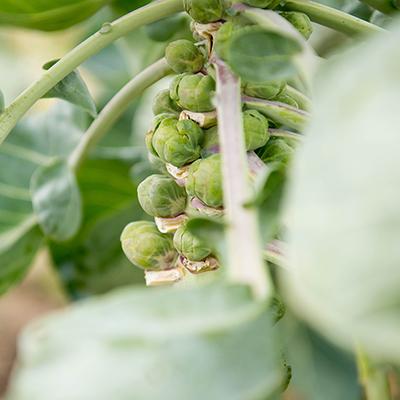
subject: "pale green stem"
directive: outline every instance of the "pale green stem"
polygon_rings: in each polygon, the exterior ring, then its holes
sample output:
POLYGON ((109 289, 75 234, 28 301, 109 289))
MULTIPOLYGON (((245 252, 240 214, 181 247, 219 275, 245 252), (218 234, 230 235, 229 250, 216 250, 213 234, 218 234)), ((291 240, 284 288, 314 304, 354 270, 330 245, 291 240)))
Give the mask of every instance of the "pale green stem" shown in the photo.
POLYGON ((283 7, 286 11, 298 11, 307 14, 312 21, 351 36, 361 34, 367 34, 385 32, 385 30, 375 25, 336 9, 308 0, 286 0, 283 7))
POLYGON ((387 378, 387 374, 381 369, 375 365, 361 347, 357 345, 356 353, 357 363, 359 375, 360 382, 363 386, 365 392, 366 400, 389 400, 391 399, 389 383, 387 378))
POLYGON ((299 108, 308 111, 311 109, 311 102, 309 98, 298 90, 293 87, 289 85, 287 85, 285 89, 285 93, 295 100, 299 106, 299 108))
POLYGON ((172 72, 164 58, 147 67, 147 68, 140 73, 124 86, 107 104, 102 110, 93 122, 69 158, 69 164, 72 169, 77 170, 88 153, 109 130, 118 119, 126 110, 134 99, 144 92, 144 90, 172 72))
POLYGON ((120 18, 109 24, 105 24, 101 29, 72 50, 62 58, 52 67, 43 73, 41 77, 18 96, 0 115, 0 144, 3 142, 21 117, 26 113, 33 104, 50 90, 54 86, 66 76, 86 60, 116 40, 133 30, 145 25, 166 17, 182 10, 182 0, 160 0, 132 12, 120 18))
POLYGON ((298 109, 283 103, 255 98, 247 96, 243 96, 242 100, 247 107, 258 111, 277 122, 282 124, 288 127, 301 131, 309 121, 310 117, 309 113, 305 111, 298 109))
POLYGON ((221 150, 225 216, 227 220, 227 240, 228 274, 232 280, 250 285, 257 298, 268 299, 272 296, 273 286, 264 264, 261 241, 258 232, 257 212, 254 208, 246 207, 251 191, 243 131, 243 125, 241 107, 240 80, 232 74, 222 61, 218 60, 215 63, 216 70, 218 127, 221 150))

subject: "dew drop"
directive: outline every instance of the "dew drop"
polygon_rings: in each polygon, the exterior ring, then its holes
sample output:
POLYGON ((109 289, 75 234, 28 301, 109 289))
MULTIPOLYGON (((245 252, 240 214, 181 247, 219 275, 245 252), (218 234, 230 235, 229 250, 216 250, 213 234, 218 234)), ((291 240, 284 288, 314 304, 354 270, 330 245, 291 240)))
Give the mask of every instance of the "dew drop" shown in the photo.
POLYGON ((110 32, 111 32, 112 28, 112 27, 111 23, 107 22, 103 24, 99 32, 102 34, 106 34, 110 32))

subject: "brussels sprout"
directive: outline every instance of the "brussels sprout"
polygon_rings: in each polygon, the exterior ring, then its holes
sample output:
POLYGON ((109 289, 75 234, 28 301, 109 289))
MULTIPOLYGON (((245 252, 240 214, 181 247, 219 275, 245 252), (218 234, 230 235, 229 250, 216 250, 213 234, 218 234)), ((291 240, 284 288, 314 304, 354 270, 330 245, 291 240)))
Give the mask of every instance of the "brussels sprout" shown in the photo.
POLYGON ((194 261, 200 261, 206 258, 211 254, 211 249, 205 245, 202 241, 191 233, 188 229, 186 224, 182 224, 177 230, 174 235, 173 240, 174 245, 177 251, 189 260, 194 261))
POLYGON ((156 157, 159 158, 157 153, 153 147, 152 141, 154 134, 155 131, 164 119, 171 118, 177 118, 177 115, 172 113, 162 113, 157 115, 156 115, 154 119, 152 124, 152 128, 146 133, 145 139, 145 143, 147 148, 150 153, 151 154, 156 157))
POLYGON ((155 174, 148 177, 140 183, 137 189, 139 203, 146 213, 154 217, 174 217, 183 212, 186 205, 186 193, 184 188, 180 186, 170 177, 163 175, 155 174))
POLYGON ((282 93, 286 85, 286 81, 269 81, 271 82, 256 83, 252 83, 248 82, 243 84, 242 87, 243 91, 246 95, 263 99, 269 100, 273 99, 277 96, 282 93))
POLYGON ((272 137, 265 146, 257 151, 257 154, 261 159, 266 164, 274 162, 280 162, 286 164, 290 161, 292 156, 294 152, 294 148, 290 146, 286 140, 282 138, 276 138, 272 137))
POLYGON ((153 222, 145 221, 138 221, 129 224, 125 227, 121 235, 121 240, 122 248, 125 254, 130 261, 137 266, 144 269, 165 270, 173 267, 176 261, 178 254, 173 246, 173 239, 171 235, 160 233, 153 222))
POLYGON ((215 154, 203 159, 197 160, 190 166, 186 186, 186 190, 189 195, 197 197, 208 206, 217 208, 223 205, 222 173, 221 168, 221 161, 220 154, 215 154))
POLYGON ((160 159, 177 167, 180 167, 197 159, 200 157, 201 146, 203 138, 203 131, 196 123, 190 120, 183 120, 179 121, 174 117, 167 117, 162 120, 151 134, 146 139, 147 144, 156 154, 160 159))
POLYGON ((197 22, 204 24, 217 21, 221 19, 224 13, 224 0, 184 0, 183 2, 185 11, 197 22))
POLYGON ((204 57, 200 50, 194 43, 188 40, 182 39, 170 43, 167 47, 165 51, 165 55, 167 62, 173 71, 177 73, 189 72, 190 73, 195 73, 201 70, 204 64, 204 57))
POLYGON ((290 11, 286 12, 281 12, 280 14, 298 30, 305 39, 308 39, 311 35, 313 31, 313 30, 310 18, 306 14, 299 12, 290 11))
POLYGON ((212 127, 212 128, 205 130, 204 135, 204 139, 202 148, 201 153, 201 158, 205 158, 213 154, 219 153, 220 149, 219 142, 218 130, 217 126, 212 127))
POLYGON ((172 114, 177 114, 181 111, 179 107, 172 99, 171 99, 168 88, 159 92, 154 99, 152 110, 153 110, 154 115, 158 115, 167 113, 172 114))
POLYGON ((215 91, 215 81, 210 75, 196 74, 189 74, 185 73, 177 76, 171 83, 170 90, 170 96, 172 100, 176 101, 177 104, 184 109, 196 112, 203 112, 212 111, 215 107, 212 101, 215 91))
POLYGON ((255 110, 246 110, 243 114, 243 122, 245 139, 246 151, 254 150, 263 146, 266 144, 269 138, 268 125, 268 120, 262 114, 255 110))

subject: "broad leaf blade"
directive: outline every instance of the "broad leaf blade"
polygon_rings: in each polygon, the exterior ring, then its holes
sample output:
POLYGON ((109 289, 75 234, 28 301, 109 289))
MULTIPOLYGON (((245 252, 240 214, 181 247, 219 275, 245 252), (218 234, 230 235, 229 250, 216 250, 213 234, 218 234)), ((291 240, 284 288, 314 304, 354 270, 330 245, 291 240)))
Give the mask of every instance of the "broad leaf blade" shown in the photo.
POLYGON ((47 113, 29 117, 17 125, 13 132, 0 147, 0 236, 5 247, 0 246, 0 285, 2 292, 20 279, 28 267, 36 249, 38 248, 41 235, 39 228, 35 228, 32 221, 36 221, 32 208, 30 192, 30 180, 36 169, 50 163, 54 157, 66 157, 75 146, 86 125, 86 118, 82 112, 77 113, 71 106, 66 103, 54 108, 47 113), (26 242, 31 245, 31 255, 27 256, 28 252, 24 250, 26 242), (14 238, 9 242, 10 237, 14 238))
POLYGON ((136 188, 130 177, 130 164, 117 159, 103 160, 91 160, 86 161, 79 170, 77 178, 81 192, 84 218, 79 232, 73 240, 65 243, 51 243, 50 247, 53 259, 60 273, 62 281, 70 295, 74 298, 80 298, 108 291, 114 287, 136 283, 144 283, 143 272, 130 263, 122 251, 120 241, 120 235, 125 225, 133 221, 146 218, 138 203, 136 195, 136 188))
POLYGON ((43 236, 36 224, 35 220, 32 218, 23 222, 14 228, 0 234, 0 254, 1 258, 0 279, 0 294, 2 294, 18 281, 21 280, 32 261, 43 240, 43 236))
POLYGON ((7 24, 48 31, 62 29, 69 27, 87 18, 93 14, 105 4, 108 0, 44 0, 38 1, 16 0, 2 0, 0 6, 0 23, 7 24))
POLYGON ((20 368, 16 371, 7 400, 65 400, 69 399, 82 400, 92 399, 103 400, 159 400, 169 398, 177 400, 229 399, 237 400, 267 397, 279 387, 283 379, 283 372, 277 351, 270 313, 265 309, 265 305, 254 302, 247 288, 239 286, 202 286, 184 289, 126 290, 79 306, 34 325, 25 334, 21 341, 20 368))
POLYGON ((39 168, 32 177, 31 186, 32 199, 33 209, 40 225, 46 235, 56 241, 64 241, 69 239, 75 235, 80 226, 82 218, 82 209, 80 193, 75 176, 73 172, 65 161, 57 160, 52 164, 39 168))
POLYGON ((352 348, 355 340, 373 356, 398 362, 400 358, 400 344, 397 336, 400 331, 400 248, 399 244, 400 228, 399 198, 400 194, 400 165, 398 151, 400 146, 399 125, 400 81, 398 72, 400 68, 400 29, 380 36, 347 53, 326 66, 316 84, 314 117, 294 167, 290 192, 288 197, 290 257, 294 272, 288 276, 286 291, 290 296, 293 305, 300 314, 329 337, 352 348))
MULTIPOLYGON (((80 107, 89 113, 92 117, 96 117, 97 113, 96 106, 85 83, 77 70, 74 70, 58 83, 48 92, 42 97, 47 98, 60 98, 80 107)), ((43 69, 47 70, 59 61, 55 60, 47 63, 43 66, 43 69)))
POLYGON ((277 32, 271 31, 258 27, 252 27, 248 28, 243 28, 233 33, 226 53, 227 61, 232 70, 244 80, 252 82, 263 82, 273 80, 287 79, 295 75, 297 71, 294 61, 294 57, 301 52, 302 48, 296 40, 290 37, 277 32))

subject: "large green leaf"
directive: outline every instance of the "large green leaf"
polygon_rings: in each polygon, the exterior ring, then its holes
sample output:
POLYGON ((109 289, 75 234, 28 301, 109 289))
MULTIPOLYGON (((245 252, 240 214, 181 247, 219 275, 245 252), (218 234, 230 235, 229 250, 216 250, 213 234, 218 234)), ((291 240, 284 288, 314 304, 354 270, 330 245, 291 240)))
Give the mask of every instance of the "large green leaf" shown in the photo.
POLYGON ((8 24, 48 31, 66 28, 79 22, 89 17, 109 1, 107 0, 2 0, 0 3, 0 23, 8 24))
POLYGON ((89 400, 159 400, 170 399, 179 400, 264 399, 279 387, 283 379, 283 370, 279 359, 272 322, 272 314, 264 305, 254 301, 247 286, 202 286, 182 288, 126 290, 76 306, 67 311, 36 323, 27 330, 21 340, 19 367, 16 372, 6 400, 89 400))
POLYGON ((328 342, 316 332, 304 324, 299 322, 292 316, 286 315, 283 321, 285 333, 287 337, 286 348, 288 361, 293 371, 293 377, 291 381, 290 386, 293 392, 308 400, 337 400, 341 399, 352 400, 358 400, 362 397, 354 357, 328 342))
POLYGON ((122 252, 120 241, 120 234, 127 223, 144 218, 144 214, 138 203, 136 195, 136 187, 130 178, 130 164, 117 159, 95 159, 84 162, 77 176, 82 198, 84 219, 79 233, 72 241, 65 243, 51 243, 50 247, 53 259, 61 275, 62 281, 73 299, 108 291, 114 287, 135 283, 144 283, 143 272, 131 264, 122 252))
POLYGON ((30 187, 31 177, 38 168, 50 164, 56 157, 66 157, 75 146, 86 125, 86 115, 66 103, 58 105, 49 112, 29 117, 19 124, 8 138, 0 147, 0 236, 1 240, 0 253, 1 262, 0 269, 0 283, 1 291, 5 291, 10 286, 18 281, 23 275, 40 244, 42 235, 37 227, 35 229, 35 218, 31 204, 30 187))
POLYGON ((273 80, 286 79, 295 75, 297 71, 294 61, 294 57, 300 53, 302 49, 301 45, 294 39, 278 32, 270 31, 260 27, 247 27, 238 30, 233 33, 226 52, 227 61, 229 65, 243 80, 253 82, 263 82, 273 80))
POLYGON ((316 83, 314 117, 295 163, 288 202, 290 260, 294 271, 288 275, 286 291, 297 311, 329 337, 351 347, 357 342, 371 354, 384 359, 400 361, 400 267, 400 214, 399 210, 400 184, 399 132, 400 118, 398 107, 400 103, 400 30, 398 28, 389 34, 382 35, 346 53, 335 61, 329 62, 316 83))
POLYGON ((31 192, 33 208, 38 221, 46 236, 56 241, 64 241, 69 239, 75 235, 81 225, 82 216, 81 197, 74 172, 70 169, 66 161, 62 160, 58 160, 48 165, 40 167, 34 174, 31 181, 31 192))
POLYGON ((14 228, 0 234, 0 254, 1 258, 0 277, 0 294, 4 293, 8 288, 20 280, 24 275, 27 269, 32 262, 35 255, 43 239, 43 236, 36 224, 32 217, 14 228))

